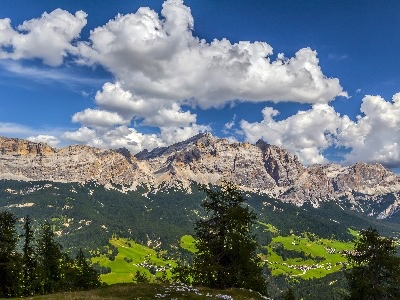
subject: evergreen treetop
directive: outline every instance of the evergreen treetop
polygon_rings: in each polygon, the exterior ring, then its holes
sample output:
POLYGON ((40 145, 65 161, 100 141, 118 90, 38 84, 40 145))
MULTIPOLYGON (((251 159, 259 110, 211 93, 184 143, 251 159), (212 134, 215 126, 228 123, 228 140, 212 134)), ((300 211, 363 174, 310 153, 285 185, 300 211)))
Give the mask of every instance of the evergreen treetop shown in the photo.
POLYGON ((396 246, 393 239, 380 236, 378 230, 371 228, 361 231, 353 252, 348 253, 347 257, 352 268, 347 272, 346 277, 348 282, 349 294, 347 299, 384 300, 385 299, 400 299, 400 257, 396 256, 396 246))
POLYGON ((251 232, 251 227, 255 223, 256 217, 249 207, 245 205, 245 200, 241 193, 232 182, 224 182, 221 189, 215 190, 202 187, 200 189, 206 193, 207 198, 202 204, 207 216, 203 219, 197 221, 195 225, 196 237, 196 246, 198 251, 194 260, 194 282, 213 288, 229 288, 233 287, 251 289, 258 291, 264 294, 267 294, 266 283, 263 274, 263 268, 260 258, 255 254, 258 247, 255 237, 251 232))

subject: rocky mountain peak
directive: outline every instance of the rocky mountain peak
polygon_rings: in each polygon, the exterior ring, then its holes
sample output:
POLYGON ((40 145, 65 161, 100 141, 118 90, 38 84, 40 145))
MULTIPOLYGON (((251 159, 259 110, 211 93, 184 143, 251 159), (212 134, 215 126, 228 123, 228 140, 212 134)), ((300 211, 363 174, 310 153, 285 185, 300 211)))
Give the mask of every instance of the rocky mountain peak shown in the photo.
POLYGON ((336 190, 342 192, 348 190, 363 191, 369 194, 374 194, 376 187, 395 188, 398 183, 398 177, 392 172, 380 164, 368 164, 360 162, 348 167, 346 171, 341 173, 337 175, 333 181, 336 190))
POLYGON ((127 148, 124 147, 122 148, 115 149, 115 151, 125 157, 129 163, 133 164, 134 161, 136 161, 136 159, 127 148))
POLYGON ((145 160, 155 158, 161 156, 167 156, 181 150, 187 149, 187 148, 196 144, 203 145, 207 145, 207 146, 215 140, 211 133, 208 132, 204 133, 200 133, 184 141, 176 143, 172 145, 165 147, 160 147, 154 148, 151 152, 145 149, 134 156, 139 160, 145 160))
POLYGON ((276 184, 280 187, 286 187, 292 185, 301 175, 305 171, 305 167, 298 160, 297 156, 293 156, 286 150, 280 147, 272 145, 266 143, 262 140, 257 140, 256 146, 260 148, 263 154, 264 160, 264 164, 265 168, 270 176, 275 180, 276 184))

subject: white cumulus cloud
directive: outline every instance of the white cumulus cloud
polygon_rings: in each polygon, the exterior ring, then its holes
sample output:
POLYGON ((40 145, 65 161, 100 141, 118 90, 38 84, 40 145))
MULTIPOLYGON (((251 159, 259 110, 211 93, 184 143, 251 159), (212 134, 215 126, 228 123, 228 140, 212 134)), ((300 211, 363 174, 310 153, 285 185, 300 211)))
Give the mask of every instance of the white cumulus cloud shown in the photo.
POLYGON ((173 144, 187 139, 201 132, 211 131, 210 127, 206 125, 191 124, 191 125, 183 127, 160 127, 161 133, 160 135, 162 140, 163 146, 165 146, 173 144))
POLYGON ((104 128, 96 130, 86 127, 82 127, 75 131, 67 131, 60 136, 65 140, 68 140, 73 143, 88 145, 94 147, 115 149, 124 147, 135 153, 136 153, 144 149, 151 149, 163 145, 159 138, 156 134, 143 134, 138 132, 134 129, 130 128, 125 125, 123 125, 110 128, 104 128))
POLYGON ((365 96, 360 109, 363 115, 358 117, 357 121, 349 124, 339 137, 341 144, 353 149, 346 157, 346 161, 352 163, 357 161, 378 162, 390 167, 400 167, 400 93, 396 93, 393 97, 391 102, 387 101, 380 96, 365 96))
POLYGON ((269 106, 263 109, 263 121, 253 123, 242 120, 240 124, 246 139, 251 142, 255 142, 261 138, 269 143, 283 147, 298 155, 301 161, 306 164, 323 163, 329 162, 323 152, 330 147, 345 147, 349 152, 343 156, 343 162, 348 164, 360 161, 375 163, 380 163, 388 167, 400 167, 400 92, 393 96, 392 101, 387 101, 380 96, 364 96, 360 110, 362 115, 358 116, 356 121, 352 121, 346 115, 342 116, 327 104, 317 104, 307 111, 300 111, 296 114, 280 121, 273 119, 280 113, 269 106))
POLYGON ((44 13, 41 18, 29 20, 18 26, 16 31, 12 28, 10 19, 0 19, 0 59, 30 59, 37 58, 43 60, 44 63, 51 66, 57 66, 62 64, 65 56, 69 53, 76 53, 76 48, 70 43, 78 37, 82 29, 87 24, 87 14, 82 11, 78 11, 73 15, 66 11, 61 9, 57 9, 49 13, 44 13))
POLYGON ((75 113, 71 120, 76 123, 80 123, 86 126, 101 127, 106 127, 128 123, 130 122, 130 120, 126 120, 116 113, 102 110, 92 109, 87 109, 82 112, 75 113))
POLYGON ((184 127, 196 122, 196 114, 191 114, 190 111, 183 112, 178 104, 175 103, 174 102, 170 108, 163 108, 157 111, 153 111, 154 115, 146 118, 144 123, 150 125, 161 127, 184 127))
POLYGON ((247 140, 253 143, 261 138, 271 144, 281 146, 298 155, 300 160, 307 165, 317 163, 325 163, 329 161, 323 156, 323 151, 333 145, 337 144, 337 136, 345 125, 352 121, 346 116, 342 117, 332 107, 327 104, 315 104, 310 110, 304 111, 300 111, 296 114, 280 121, 273 120, 280 113, 269 106, 263 109, 263 121, 251 123, 244 120, 241 121, 241 127, 247 140))
POLYGON ((63 137, 76 142, 105 148, 126 147, 134 153, 138 152, 144 149, 152 149, 156 147, 166 146, 186 139, 200 132, 211 130, 209 126, 196 124, 196 114, 193 114, 189 111, 183 111, 180 105, 175 102, 163 102, 158 99, 144 99, 133 94, 128 90, 124 90, 119 82, 104 84, 102 90, 97 92, 95 99, 98 109, 87 109, 81 112, 76 113, 72 118, 73 122, 81 123, 84 126, 75 132, 67 132, 63 137), (142 134, 135 129, 127 127, 132 120, 140 128, 141 125, 150 126, 159 128, 159 134, 142 134))
MULTIPOLYGON (((110 137, 131 149, 139 149, 141 145, 163 146, 186 139, 199 132, 212 129, 206 124, 197 124, 197 115, 183 109, 183 105, 198 106, 202 108, 219 107, 237 99, 255 102, 269 100, 276 101, 293 101, 307 103, 326 103, 338 96, 347 96, 337 78, 327 78, 320 68, 317 53, 309 48, 300 49, 291 59, 279 54, 276 60, 272 61, 273 48, 265 42, 252 42, 244 41, 233 43, 226 39, 214 40, 209 43, 193 35, 194 21, 189 7, 185 6, 181 0, 168 0, 164 2, 160 16, 149 8, 141 8, 135 13, 117 16, 106 24, 91 31, 90 40, 78 43, 81 64, 91 65, 100 64, 112 73, 116 78, 115 82, 104 83, 102 90, 97 92, 95 99, 99 111, 107 111, 122 117, 126 120, 134 120, 139 127, 134 129, 116 123, 102 129, 96 128, 95 144, 112 145, 110 137), (139 135, 140 125, 159 127, 159 133, 156 138, 152 135, 139 135)), ((74 115, 73 120, 92 130, 95 125, 87 110, 74 115)), ((81 139, 81 132, 77 131, 76 136, 81 139)))
POLYGON ((75 131, 67 131, 63 133, 62 138, 65 139, 73 141, 78 143, 87 144, 95 146, 102 146, 102 142, 98 139, 97 140, 96 131, 87 127, 82 127, 75 131))
POLYGON ((161 16, 149 8, 141 8, 134 14, 120 15, 106 24, 93 30, 90 36, 90 42, 81 42, 79 46, 81 57, 81 63, 92 64, 100 64, 112 72, 124 89, 139 97, 159 99, 166 101, 195 104, 203 108, 217 107, 236 99, 252 101, 293 101, 309 103, 325 103, 338 96, 347 96, 337 78, 327 78, 320 68, 317 53, 309 48, 300 49, 293 58, 286 58, 281 54, 272 62, 270 58, 273 53, 272 47, 264 42, 246 42, 232 43, 225 39, 207 42, 194 36, 192 31, 194 22, 189 8, 178 0, 168 0, 163 5, 161 16))

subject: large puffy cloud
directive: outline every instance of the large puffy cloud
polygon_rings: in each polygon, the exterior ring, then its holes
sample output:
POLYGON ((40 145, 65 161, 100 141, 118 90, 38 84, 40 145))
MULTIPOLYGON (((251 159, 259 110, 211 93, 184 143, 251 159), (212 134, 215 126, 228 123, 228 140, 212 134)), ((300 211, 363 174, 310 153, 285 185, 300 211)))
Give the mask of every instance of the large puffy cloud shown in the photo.
POLYGON ((144 119, 143 124, 151 126, 161 127, 172 126, 185 126, 196 121, 196 115, 189 112, 191 111, 183 111, 178 103, 174 102, 166 102, 161 99, 151 98, 143 98, 133 94, 128 90, 124 90, 119 82, 114 83, 107 83, 103 85, 102 91, 98 91, 95 98, 96 104, 103 109, 106 110, 115 112, 128 119, 144 119))
POLYGON ((76 53, 75 47, 71 43, 74 39, 78 37, 82 29, 87 23, 86 19, 87 14, 82 11, 78 11, 73 15, 68 12, 61 9, 57 9, 49 13, 45 13, 39 18, 26 21, 15 30, 11 26, 11 19, 0 19, 0 59, 28 59, 37 58, 42 59, 44 63, 53 66, 61 65, 68 52, 72 53, 76 53))
POLYGON ((190 113, 190 111, 183 112, 178 104, 174 103, 170 108, 163 108, 158 111, 154 112, 154 116, 150 116, 145 119, 145 124, 162 127, 183 127, 187 126, 192 123, 196 122, 196 115, 190 113))
POLYGON ((154 108, 161 107, 160 101, 152 101, 148 99, 144 99, 133 95, 130 91, 124 90, 119 82, 113 83, 108 82, 103 85, 102 90, 97 92, 95 98, 95 103, 104 109, 116 112, 125 117, 130 118, 136 115, 150 115, 154 108))
POLYGON ((106 148, 125 147, 135 153, 144 149, 152 149, 155 147, 166 146, 187 139, 200 132, 210 130, 209 126, 196 124, 196 115, 182 109, 178 103, 163 102, 158 99, 144 99, 133 94, 129 91, 124 90, 119 82, 114 83, 105 83, 102 90, 97 92, 95 99, 98 109, 87 109, 81 112, 76 113, 72 118, 73 122, 81 123, 84 126, 75 132, 66 132, 63 137, 69 140, 94 146, 106 148), (145 134, 139 133, 136 129, 127 127, 132 120, 139 127, 142 125, 150 126, 159 128, 159 134, 145 134))
POLYGON ((200 132, 204 132, 212 130, 209 126, 205 125, 200 125, 192 123, 191 125, 182 127, 160 127, 162 142, 163 146, 169 145, 188 139, 192 137, 200 132))
POLYGON ((62 136, 63 139, 65 139, 84 144, 87 144, 95 146, 101 146, 102 142, 98 139, 97 140, 96 131, 91 129, 87 127, 82 127, 75 131, 66 131, 62 136))
POLYGON ((140 8, 135 14, 119 15, 105 25, 92 30, 90 37, 91 43, 83 42, 79 44, 82 62, 88 64, 101 64, 113 73, 124 88, 141 97, 161 99, 168 101, 190 102, 203 108, 220 106, 235 99, 254 101, 294 101, 310 103, 325 103, 340 95, 347 96, 336 78, 328 78, 322 73, 316 53, 309 48, 300 49, 293 58, 286 58, 281 54, 272 62, 270 58, 273 52, 271 46, 264 42, 241 42, 233 44, 225 39, 213 41, 209 43, 192 35, 193 21, 189 8, 178 0, 169 0, 164 3, 160 18, 154 11, 148 8, 140 8))
POLYGON ((326 104, 316 104, 309 110, 300 112, 281 121, 275 121, 274 118, 280 113, 270 107, 263 108, 263 121, 251 123, 241 120, 241 127, 248 141, 255 142, 260 138, 271 144, 281 146, 298 155, 301 161, 306 164, 322 163, 326 163, 327 159, 323 155, 323 151, 327 149, 331 146, 337 144, 337 135, 351 122, 347 116, 342 117, 330 106, 326 104))
POLYGON ((262 121, 252 123, 242 120, 240 125, 247 140, 253 142, 260 138, 272 144, 281 146, 298 155, 301 161, 307 165, 315 163, 325 163, 329 161, 324 155, 324 151, 331 147, 344 147, 348 149, 348 153, 343 156, 343 162, 348 164, 360 161, 375 163, 380 163, 388 167, 400 167, 400 93, 394 95, 391 103, 379 96, 364 96, 360 110, 362 115, 358 116, 356 121, 352 121, 346 116, 341 116, 330 106, 326 104, 316 104, 310 110, 302 111, 281 121, 274 121, 279 112, 269 107, 264 108, 262 121))
POLYGON ((368 96, 364 97, 361 107, 361 111, 364 116, 359 116, 357 122, 351 123, 343 131, 339 137, 340 143, 352 149, 350 153, 346 155, 346 161, 351 163, 357 161, 378 162, 390 167, 400 167, 400 93, 393 95, 392 102, 387 101, 379 96, 368 96))

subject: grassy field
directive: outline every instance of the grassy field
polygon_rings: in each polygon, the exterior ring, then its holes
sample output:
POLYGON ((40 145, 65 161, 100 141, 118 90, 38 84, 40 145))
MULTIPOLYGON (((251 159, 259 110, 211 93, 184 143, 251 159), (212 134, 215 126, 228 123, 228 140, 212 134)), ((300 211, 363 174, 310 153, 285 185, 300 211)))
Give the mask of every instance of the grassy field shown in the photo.
POLYGON ((47 295, 31 297, 28 299, 39 300, 97 300, 104 299, 113 300, 120 299, 124 300, 167 299, 205 299, 212 300, 210 299, 242 300, 246 299, 251 300, 256 300, 267 299, 255 292, 239 289, 218 290, 203 288, 198 288, 177 284, 170 284, 166 285, 156 284, 141 284, 125 283, 106 286, 94 290, 47 295))
POLYGON ((350 242, 344 242, 328 239, 323 239, 313 236, 304 235, 300 236, 290 235, 292 236, 280 236, 274 237, 272 242, 266 247, 268 250, 268 255, 263 258, 267 263, 273 275, 278 275, 299 276, 303 279, 319 278, 338 271, 346 266, 347 259, 342 252, 346 250, 353 250, 354 244, 350 242), (284 250, 279 251, 283 246, 284 250))
POLYGON ((104 255, 97 256, 92 258, 92 263, 98 262, 101 266, 110 267, 112 272, 108 274, 101 275, 102 281, 108 284, 123 283, 131 282, 137 271, 146 274, 150 281, 154 281, 157 276, 161 276, 163 271, 165 270, 167 277, 171 277, 170 268, 176 265, 175 261, 163 259, 161 253, 142 245, 138 244, 133 241, 122 238, 115 238, 110 239, 109 243, 118 248, 118 255, 116 256, 114 261, 109 260, 108 256, 104 255), (149 271, 152 270, 154 274, 149 271))
POLYGON ((192 253, 196 253, 197 251, 197 249, 195 245, 195 240, 193 236, 189 235, 183 235, 180 241, 180 247, 186 250, 187 250, 192 253))

